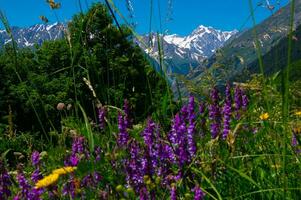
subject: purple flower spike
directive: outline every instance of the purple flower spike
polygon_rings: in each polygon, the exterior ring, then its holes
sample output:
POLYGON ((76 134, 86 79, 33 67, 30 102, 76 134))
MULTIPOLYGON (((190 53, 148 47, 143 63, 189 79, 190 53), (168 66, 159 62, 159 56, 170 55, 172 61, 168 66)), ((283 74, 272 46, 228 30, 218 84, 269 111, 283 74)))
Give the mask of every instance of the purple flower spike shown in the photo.
POLYGON ((142 200, 148 200, 149 198, 148 197, 148 193, 146 188, 144 187, 142 187, 139 192, 139 199, 142 200))
POLYGON ((9 188, 12 185, 11 178, 8 173, 1 161, 0 162, 0 199, 7 199, 11 196, 11 192, 9 188))
POLYGON ((78 154, 76 153, 80 154, 84 153, 84 139, 85 141, 84 137, 76 137, 73 139, 72 148, 72 154, 78 154))
POLYGON ((242 92, 240 88, 238 87, 240 86, 236 86, 235 88, 234 95, 234 103, 235 103, 234 105, 236 113, 236 119, 240 119, 240 110, 242 107, 242 92))
POLYGON ((19 186, 21 190, 21 194, 19 195, 18 196, 22 195, 20 196, 24 198, 24 199, 28 199, 29 197, 31 187, 26 179, 24 174, 22 173, 24 172, 18 172, 17 176, 17 180, 19 184, 19 186))
POLYGON ((130 117, 130 107, 129 103, 127 99, 125 99, 124 102, 123 110, 125 114, 124 119, 124 124, 126 128, 132 128, 132 119, 130 117))
POLYGON ((36 167, 40 164, 40 153, 38 151, 34 151, 31 156, 31 161, 33 166, 36 167))
POLYGON ((201 190, 199 186, 195 186, 193 190, 192 190, 194 193, 194 200, 203 200, 205 195, 205 193, 201 190))
POLYGON ((189 99, 188 110, 188 118, 189 122, 187 132, 187 133, 188 151, 190 155, 190 158, 193 158, 195 156, 196 152, 196 145, 194 140, 195 130, 196 123, 195 120, 196 117, 194 111, 194 105, 195 107, 194 101, 194 97, 192 96, 191 95, 189 99))
POLYGON ((204 114, 205 110, 205 103, 200 102, 202 103, 199 104, 199 112, 200 114, 204 114))
POLYGON ((124 118, 120 112, 118 115, 118 128, 119 130, 118 141, 117 141, 119 146, 121 147, 126 146, 129 140, 129 134, 127 132, 127 126, 125 121, 124 118))
POLYGON ((157 167, 158 163, 158 152, 155 146, 156 135, 155 132, 158 127, 156 125, 150 118, 147 123, 147 127, 145 129, 141 134, 144 139, 144 142, 146 146, 145 155, 146 164, 147 166, 145 167, 146 169, 145 173, 149 174, 153 174, 155 171, 157 167))
POLYGON ((98 145, 98 147, 95 147, 95 160, 96 162, 100 161, 101 157, 100 153, 101 155, 101 149, 98 145))
POLYGON ((176 192, 176 186, 173 185, 171 188, 170 195, 170 200, 176 200, 177 199, 176 192))
POLYGON ((75 199, 76 195, 76 180, 73 179, 75 178, 71 178, 68 182, 63 185, 63 187, 62 192, 63 196, 69 196, 73 199, 75 199))
POLYGON ((187 105, 184 105, 181 109, 180 113, 182 121, 183 120, 188 120, 188 113, 189 115, 188 111, 189 113, 188 109, 189 109, 187 105))
POLYGON ((141 187, 143 187, 144 180, 143 177, 145 175, 145 171, 144 170, 146 165, 145 162, 146 162, 145 159, 141 158, 141 150, 137 142, 134 141, 129 144, 130 158, 125 162, 126 170, 126 178, 127 184, 132 186, 138 194, 139 192, 141 187))
POLYGON ((211 98, 212 103, 210 104, 208 110, 209 108, 209 119, 211 120, 210 129, 212 138, 214 139, 219 135, 220 131, 221 116, 220 109, 218 104, 219 100, 219 97, 218 92, 216 88, 214 88, 211 92, 210 96, 211 98))
POLYGON ((229 84, 227 84, 226 89, 226 98, 223 109, 223 136, 222 134, 223 139, 226 139, 230 131, 231 112, 231 89, 229 84))
POLYGON ((147 127, 145 129, 142 133, 142 135, 144 139, 145 144, 150 148, 152 147, 154 140, 155 134, 154 136, 155 126, 156 126, 154 122, 150 119, 149 119, 147 123, 147 127))
POLYGON ((31 179, 35 184, 38 180, 39 180, 43 178, 42 174, 41 173, 39 168, 36 168, 32 174, 31 179))
POLYGON ((105 107, 101 107, 99 108, 98 109, 98 115, 99 125, 100 129, 104 129, 105 125, 105 117, 107 113, 107 109, 105 107))
POLYGON ((247 110, 247 105, 248 107, 249 101, 248 96, 242 91, 242 108, 244 111, 247 110))
POLYGON ((72 154, 70 158, 70 166, 77 166, 79 162, 79 160, 75 154, 72 154))

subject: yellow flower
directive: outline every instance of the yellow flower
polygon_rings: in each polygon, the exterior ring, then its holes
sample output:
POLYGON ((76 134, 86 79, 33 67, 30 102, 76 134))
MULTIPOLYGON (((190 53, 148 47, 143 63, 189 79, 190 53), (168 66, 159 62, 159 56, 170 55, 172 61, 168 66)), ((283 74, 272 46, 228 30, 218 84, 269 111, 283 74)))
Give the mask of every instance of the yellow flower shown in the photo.
POLYGON ((72 167, 68 166, 70 167, 63 167, 52 171, 53 174, 63 175, 69 173, 71 173, 77 169, 76 167, 72 167))
POLYGON ((296 114, 294 115, 301 116, 301 111, 298 111, 294 113, 296 114))
POLYGON ((269 118, 269 114, 267 113, 263 113, 265 114, 260 115, 260 119, 263 120, 267 120, 269 118))
POLYGON ((37 182, 35 186, 36 189, 47 187, 53 184, 58 180, 59 176, 58 174, 51 174, 47 176, 37 182))

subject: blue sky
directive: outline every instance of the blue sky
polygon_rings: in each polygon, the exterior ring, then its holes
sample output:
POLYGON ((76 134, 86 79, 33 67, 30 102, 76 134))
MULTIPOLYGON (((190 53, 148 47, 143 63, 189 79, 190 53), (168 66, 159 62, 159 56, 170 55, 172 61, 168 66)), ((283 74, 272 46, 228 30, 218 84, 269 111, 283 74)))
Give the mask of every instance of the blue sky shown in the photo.
MULTIPOLYGON (((153 1, 153 10, 151 31, 160 31, 168 33, 176 33, 180 35, 187 35, 199 25, 211 26, 218 29, 227 30, 240 29, 250 14, 248 0, 130 0, 133 6, 134 19, 130 19, 128 10, 126 7, 126 0, 113 0, 120 11, 128 20, 136 23, 136 31, 141 34, 149 32, 150 26, 150 15, 151 1, 153 1), (162 29, 160 29, 160 20, 161 24, 162 29)), ((56 0, 56 2, 60 2, 62 6, 60 10, 51 11, 45 0, 0 0, 0 8, 6 15, 9 21, 10 25, 17 26, 29 26, 41 22, 39 15, 45 15, 51 22, 59 21, 65 22, 71 19, 72 15, 80 11, 79 0, 56 0)), ((272 13, 266 8, 262 7, 258 7, 255 14, 258 23, 268 17, 272 13)), ((95 0, 81 0, 82 7, 85 11, 93 2, 98 2, 95 0)), ((268 0, 278 8, 277 2, 280 2, 280 5, 286 5, 289 0, 268 0)), ((263 0, 252 0, 254 7, 263 0)), ((247 28, 251 26, 250 20, 243 28, 247 28)))

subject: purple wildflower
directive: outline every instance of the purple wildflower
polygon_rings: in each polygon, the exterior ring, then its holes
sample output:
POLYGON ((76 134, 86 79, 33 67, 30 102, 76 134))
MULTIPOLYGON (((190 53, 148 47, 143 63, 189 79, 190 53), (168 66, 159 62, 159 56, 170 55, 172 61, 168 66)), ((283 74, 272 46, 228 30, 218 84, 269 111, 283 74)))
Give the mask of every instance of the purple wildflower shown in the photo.
POLYGON ((50 191, 49 189, 48 191, 48 198, 51 199, 58 199, 58 186, 54 185, 56 186, 52 186, 50 191))
POLYGON ((32 174, 31 177, 31 181, 32 179, 33 183, 35 183, 39 180, 43 178, 43 177, 41 173, 39 168, 36 168, 32 174))
POLYGON ((127 99, 124 100, 123 110, 125 114, 124 119, 124 124, 126 128, 132 128, 132 119, 130 117, 130 108, 129 103, 127 99))
POLYGON ((230 131, 230 127, 231 113, 231 89, 229 84, 227 84, 226 89, 226 98, 223 109, 223 136, 222 134, 223 139, 226 139, 230 131))
POLYGON ((291 144, 294 148, 295 147, 298 145, 298 142, 296 137, 294 133, 292 139, 291 144))
POLYGON ((242 90, 238 87, 240 86, 236 86, 235 88, 234 95, 234 104, 235 102, 234 106, 236 113, 236 119, 240 119, 240 110, 242 107, 243 102, 242 101, 242 90))
POLYGON ((64 162, 64 165, 67 166, 77 166, 80 160, 80 158, 79 154, 85 154, 86 158, 89 159, 89 152, 86 150, 85 145, 85 141, 84 137, 80 136, 78 138, 78 136, 73 138, 72 149, 71 156, 70 154, 64 162))
POLYGON ((12 184, 11 179, 7 171, 1 161, 0 162, 0 199, 7 199, 11 196, 11 192, 9 188, 11 185, 12 184))
POLYGON ((199 186, 196 185, 192 191, 194 192, 194 200, 203 200, 205 195, 204 193, 199 186))
POLYGON ((147 127, 145 129, 142 133, 142 136, 146 145, 146 149, 144 154, 145 158, 144 157, 145 163, 143 164, 146 164, 145 169, 147 174, 153 174, 155 171, 158 165, 158 152, 156 148, 155 147, 155 143, 154 143, 156 139, 155 131, 157 127, 155 123, 150 119, 149 119, 147 123, 147 127))
POLYGON ((119 146, 126 146, 129 140, 129 134, 127 132, 127 125, 125 121, 126 121, 120 112, 118 115, 118 128, 119 130, 118 141, 117 141, 119 146))
POLYGON ((170 195, 170 200, 176 200, 177 199, 176 192, 176 186, 174 185, 171 186, 170 195))
POLYGON ((177 147, 176 152, 180 166, 183 166, 189 159, 188 147, 187 136, 187 130, 186 125, 184 121, 183 120, 178 128, 177 132, 178 138, 178 149, 177 147))
POLYGON ((96 188, 100 182, 102 178, 102 177, 99 172, 95 171, 93 174, 89 174, 84 177, 81 181, 80 185, 82 186, 80 187, 92 188, 96 188))
POLYGON ((78 159, 76 154, 72 154, 70 157, 70 166, 77 166, 79 162, 79 159, 78 159))
POLYGON ((40 153, 38 151, 34 151, 31 156, 32 165, 35 167, 37 167, 40 163, 40 153))
POLYGON ((74 178, 70 178, 70 180, 63 185, 63 187, 62 192, 63 196, 69 196, 73 199, 75 199, 76 195, 77 183, 75 179, 74 178))
POLYGON ((144 187, 142 187, 139 192, 139 199, 142 200, 148 200, 149 198, 148 197, 148 193, 146 188, 144 187))
POLYGON ((248 96, 243 92, 245 91, 242 91, 242 108, 244 111, 247 110, 247 105, 248 107, 249 101, 248 96))
POLYGON ((155 137, 154 133, 156 124, 150 119, 149 119, 147 123, 147 127, 145 129, 142 133, 142 137, 144 138, 144 143, 148 146, 146 147, 151 148, 154 142, 154 135, 155 137))
POLYGON ((99 184, 102 179, 102 177, 99 172, 95 171, 93 174, 94 182, 96 186, 98 184, 98 182, 99 184))
POLYGON ((206 119, 204 115, 205 113, 205 103, 201 103, 203 102, 199 103, 199 114, 201 115, 200 126, 200 132, 201 136, 204 136, 205 134, 206 119))
POLYGON ((188 151, 190 155, 190 158, 193 158, 195 156, 196 150, 196 145, 194 141, 195 127, 196 126, 194 108, 194 97, 192 96, 191 95, 189 99, 188 110, 188 119, 189 121, 187 131, 187 135, 188 151))
POLYGON ((100 161, 101 157, 100 155, 101 153, 101 149, 98 145, 96 148, 95 146, 95 160, 96 162, 100 161))
POLYGON ((199 112, 200 114, 204 114, 205 110, 205 103, 200 102, 199 105, 199 112))
POLYGON ((31 187, 31 186, 26 179, 24 174, 22 173, 24 172, 19 171, 17 175, 17 180, 19 184, 21 191, 19 194, 17 194, 15 198, 18 198, 32 200, 40 200, 40 196, 43 192, 43 190, 41 189, 36 189, 31 187))
POLYGON ((221 118, 220 113, 220 109, 218 104, 219 100, 219 97, 218 92, 216 88, 215 88, 211 91, 211 95, 210 93, 212 103, 209 106, 209 119, 211 120, 210 129, 212 138, 214 139, 219 135, 220 129, 221 118))
POLYGON ((188 120, 189 110, 188 106, 186 105, 185 105, 181 108, 180 112, 181 116, 181 119, 186 120, 184 121, 188 120))
POLYGON ((15 200, 21 200, 21 198, 19 194, 17 195, 12 199, 15 200))
POLYGON ((101 106, 102 107, 98 108, 98 115, 99 125, 100 129, 104 129, 105 125, 105 117, 107 113, 107 109, 105 107, 101 106))
POLYGON ((126 178, 127 184, 131 186, 135 189, 138 194, 140 190, 140 189, 143 185, 144 181, 143 176, 144 178, 145 173, 143 170, 143 169, 145 165, 143 162, 145 162, 145 160, 141 159, 140 152, 141 154, 141 150, 137 142, 133 141, 134 142, 131 142, 129 146, 130 152, 130 158, 125 162, 126 170, 126 178))
POLYGON ((76 154, 76 153, 80 154, 84 153, 84 139, 85 141, 84 137, 80 137, 82 136, 78 137, 74 137, 73 139, 72 148, 72 154, 76 154))
POLYGON ((240 88, 238 87, 240 86, 236 86, 235 88, 234 95, 235 109, 238 110, 241 108, 242 104, 242 92, 240 88))
POLYGON ((68 156, 67 157, 65 161, 64 160, 64 165, 67 166, 77 166, 79 162, 79 159, 77 155, 76 154, 72 154, 68 156))

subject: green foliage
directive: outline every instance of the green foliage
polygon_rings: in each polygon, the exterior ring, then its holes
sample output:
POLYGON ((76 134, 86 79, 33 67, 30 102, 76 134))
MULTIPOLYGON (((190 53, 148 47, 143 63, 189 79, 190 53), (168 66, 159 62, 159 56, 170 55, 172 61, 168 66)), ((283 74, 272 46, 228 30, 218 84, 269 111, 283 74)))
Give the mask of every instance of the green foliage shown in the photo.
POLYGON ((35 49, 18 49, 17 54, 9 45, 2 49, 0 56, 0 96, 0 123, 7 124, 3 117, 8 115, 8 105, 12 107, 14 128, 19 131, 26 131, 30 130, 41 131, 37 118, 41 121, 46 132, 55 130, 59 132, 61 116, 71 111, 58 112, 55 107, 59 103, 71 104, 78 114, 77 100, 89 114, 91 119, 97 120, 95 116, 96 98, 104 105, 112 105, 120 107, 123 105, 123 99, 127 98, 135 110, 134 117, 138 121, 153 113, 158 107, 162 93, 166 92, 166 81, 156 73, 145 57, 141 49, 132 41, 132 34, 126 26, 121 27, 122 32, 114 25, 113 20, 104 5, 95 3, 88 12, 76 15, 70 23, 64 40, 44 42, 42 46, 35 49), (83 77, 89 80, 97 96, 93 96, 89 87, 84 83, 83 77))

